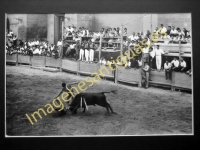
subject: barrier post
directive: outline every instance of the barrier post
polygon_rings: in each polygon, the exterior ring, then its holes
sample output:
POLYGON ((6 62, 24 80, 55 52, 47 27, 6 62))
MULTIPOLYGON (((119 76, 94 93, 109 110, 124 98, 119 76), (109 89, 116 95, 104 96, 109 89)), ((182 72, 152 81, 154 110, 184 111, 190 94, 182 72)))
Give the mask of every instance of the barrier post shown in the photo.
POLYGON ((100 36, 100 40, 99 53, 99 62, 101 58, 102 43, 102 36, 100 36))
POLYGON ((59 71, 62 72, 62 59, 60 59, 59 63, 60 61, 59 66, 59 71))
POLYGON ((80 61, 77 61, 77 75, 81 75, 79 74, 80 68, 80 61))
MULTIPOLYGON (((120 55, 122 55, 123 47, 123 25, 121 25, 121 48, 120 55)), ((122 58, 121 61, 122 63, 122 58)))
POLYGON ((114 73, 115 73, 114 77, 115 75, 114 81, 115 79, 115 84, 118 84, 118 68, 116 66, 114 73))
POLYGON ((17 53, 16 58, 17 56, 16 60, 16 64, 18 67, 18 50, 17 53))

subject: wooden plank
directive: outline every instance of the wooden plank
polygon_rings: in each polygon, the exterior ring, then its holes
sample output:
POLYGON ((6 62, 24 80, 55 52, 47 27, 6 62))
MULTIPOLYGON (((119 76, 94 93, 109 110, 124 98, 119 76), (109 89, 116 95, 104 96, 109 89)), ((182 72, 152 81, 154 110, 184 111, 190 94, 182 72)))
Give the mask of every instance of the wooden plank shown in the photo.
POLYGON ((77 72, 77 64, 78 66, 77 61, 70 60, 66 59, 62 59, 62 64, 61 68, 67 70, 74 72, 77 72))
POLYGON ((137 82, 139 83, 141 80, 141 73, 140 69, 132 69, 134 68, 129 69, 125 69, 122 67, 118 67, 117 71, 118 69, 117 80, 120 81, 124 81, 132 83, 137 82))
POLYGON ((192 77, 184 73, 178 72, 174 72, 172 73, 173 75, 173 79, 172 77, 173 82, 173 86, 178 87, 189 89, 192 89, 192 77))
POLYGON ((35 56, 31 56, 31 65, 34 66, 40 66, 45 67, 45 60, 46 60, 45 56, 39 56, 33 55, 35 56))
POLYGON ((32 56, 27 55, 23 55, 19 54, 18 57, 18 63, 30 64, 31 62, 30 61, 30 57, 32 56))
POLYGON ((44 66, 57 67, 61 67, 61 62, 62 60, 60 58, 56 59, 52 57, 46 57, 46 65, 44 66))
POLYGON ((150 78, 153 82, 157 82, 159 85, 159 83, 162 84, 170 84, 171 85, 172 84, 172 80, 167 79, 167 81, 165 75, 165 71, 160 71, 162 72, 156 71, 150 71, 150 78))
POLYGON ((80 61, 79 64, 80 64, 79 68, 80 66, 79 71, 80 72, 87 72, 91 74, 94 72, 97 72, 99 67, 98 68, 98 64, 94 63, 88 63, 80 61))
POLYGON ((14 54, 10 55, 6 54, 6 62, 17 62, 17 54, 14 54))
MULTIPOLYGON (((99 70, 100 68, 102 71, 102 72, 105 77, 114 78, 114 71, 111 70, 109 66, 101 65, 99 65, 99 70), (103 68, 105 67, 108 71, 108 72, 104 69, 103 68), (101 69, 101 68, 102 68, 103 69, 101 69)), ((98 70, 98 72, 99 72, 99 71, 98 70)))

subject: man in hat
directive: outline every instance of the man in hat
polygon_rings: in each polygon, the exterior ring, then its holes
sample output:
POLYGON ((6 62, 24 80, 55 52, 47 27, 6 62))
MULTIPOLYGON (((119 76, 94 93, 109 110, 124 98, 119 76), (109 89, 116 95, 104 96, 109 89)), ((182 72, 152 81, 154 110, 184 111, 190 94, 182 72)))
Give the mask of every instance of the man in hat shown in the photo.
POLYGON ((162 54, 164 54, 164 51, 158 47, 160 46, 158 44, 157 47, 155 50, 156 58, 156 62, 157 70, 160 71, 161 70, 162 58, 162 54))

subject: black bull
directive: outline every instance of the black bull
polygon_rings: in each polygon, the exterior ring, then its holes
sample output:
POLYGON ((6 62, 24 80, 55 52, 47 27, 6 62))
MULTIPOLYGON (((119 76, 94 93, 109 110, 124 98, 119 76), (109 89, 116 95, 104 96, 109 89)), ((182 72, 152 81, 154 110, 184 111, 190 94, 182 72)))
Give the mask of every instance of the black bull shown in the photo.
POLYGON ((77 109, 80 108, 81 108, 81 97, 82 99, 82 108, 84 108, 83 112, 85 112, 86 106, 86 105, 95 105, 94 106, 97 104, 98 105, 106 108, 108 113, 109 113, 109 108, 111 112, 111 113, 115 114, 115 113, 108 102, 107 103, 106 96, 103 94, 107 93, 111 93, 111 92, 114 93, 115 95, 115 91, 110 91, 110 92, 106 92, 94 93, 83 93, 77 94, 72 102, 69 106, 69 110, 73 112, 72 113, 76 114, 77 113, 77 109), (86 102, 86 104, 85 106, 85 104, 86 102), (84 101, 85 99, 85 102, 84 101))

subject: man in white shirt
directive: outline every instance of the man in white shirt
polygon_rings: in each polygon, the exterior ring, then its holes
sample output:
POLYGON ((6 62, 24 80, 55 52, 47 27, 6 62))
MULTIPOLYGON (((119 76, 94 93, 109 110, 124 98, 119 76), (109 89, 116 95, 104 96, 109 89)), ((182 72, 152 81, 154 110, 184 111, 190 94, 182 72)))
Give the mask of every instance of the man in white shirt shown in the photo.
POLYGON ((161 27, 159 29, 158 34, 162 36, 162 38, 165 38, 166 36, 167 29, 162 25, 164 24, 161 24, 161 27))
POLYGON ((135 32, 133 32, 133 34, 127 38, 130 39, 132 41, 136 41, 135 36, 135 32))
POLYGON ((159 45, 158 44, 156 50, 155 48, 156 62, 157 70, 160 71, 161 70, 162 58, 162 54, 164 54, 164 51, 161 49, 159 49, 159 45))
POLYGON ((59 56, 61 59, 63 55, 62 52, 63 52, 62 49, 62 39, 60 39, 57 43, 58 48, 59 52, 59 56))
POLYGON ((150 60, 150 66, 151 70, 155 69, 156 68, 155 65, 155 51, 153 47, 151 47, 149 48, 150 60))
POLYGON ((181 72, 185 72, 186 71, 186 67, 187 67, 186 63, 183 58, 180 60, 180 70, 181 72))
POLYGON ((37 45, 35 49, 33 52, 33 54, 37 54, 41 55, 41 51, 37 45))
POLYGON ((173 25, 172 28, 170 32, 170 37, 174 37, 178 35, 177 31, 173 25))
POLYGON ((173 72, 174 71, 178 71, 179 69, 179 62, 175 56, 172 62, 171 61, 172 67, 173 72))
POLYGON ((171 79, 171 62, 170 64, 166 58, 166 61, 164 65, 165 72, 166 80, 169 79, 171 79))

